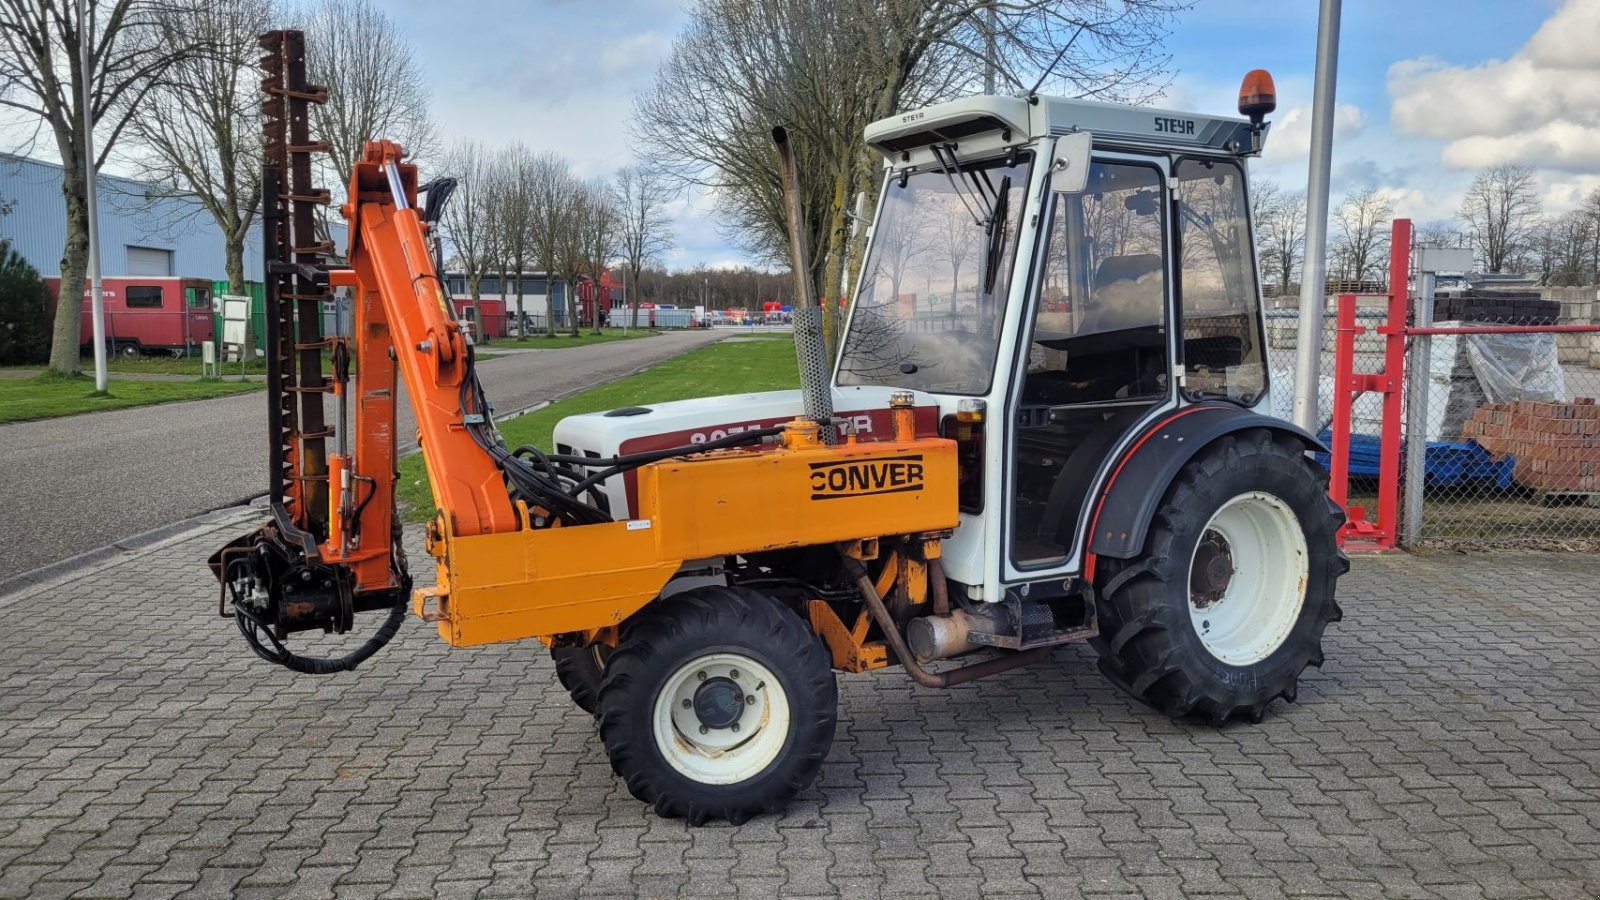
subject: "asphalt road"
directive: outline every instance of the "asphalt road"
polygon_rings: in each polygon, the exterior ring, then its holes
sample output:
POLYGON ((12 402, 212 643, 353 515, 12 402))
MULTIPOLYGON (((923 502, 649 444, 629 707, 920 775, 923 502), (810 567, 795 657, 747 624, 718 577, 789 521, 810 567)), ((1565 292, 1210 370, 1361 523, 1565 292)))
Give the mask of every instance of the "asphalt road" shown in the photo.
MULTIPOLYGON (((133 535, 266 493, 267 437, 264 394, 255 392, 224 398, 74 416, 0 426, 0 580, 133 535)), ((714 341, 726 335, 695 331, 566 350, 511 351, 481 364, 480 375, 497 409, 508 413, 615 378, 714 341)), ((408 405, 402 401, 399 434, 413 447, 415 430, 408 405)))

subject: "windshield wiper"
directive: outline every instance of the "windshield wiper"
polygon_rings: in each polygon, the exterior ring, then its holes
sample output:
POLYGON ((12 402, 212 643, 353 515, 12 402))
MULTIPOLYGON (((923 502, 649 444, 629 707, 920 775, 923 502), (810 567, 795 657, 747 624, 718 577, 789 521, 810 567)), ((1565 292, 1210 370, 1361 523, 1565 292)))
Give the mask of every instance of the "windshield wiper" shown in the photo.
POLYGON ((973 188, 964 189, 956 175, 959 167, 955 160, 953 145, 935 145, 930 146, 931 152, 950 185, 978 226, 987 228, 993 217, 993 208, 986 197, 973 188), (982 215, 974 209, 974 202, 968 201, 969 192, 978 209, 983 210, 982 215), (944 156, 949 153, 949 160, 944 156))
POLYGON ((992 294, 997 276, 999 259, 1003 250, 1006 221, 1011 184, 1011 178, 1008 174, 1002 179, 992 212, 987 227, 987 238, 984 280, 984 294, 992 294))

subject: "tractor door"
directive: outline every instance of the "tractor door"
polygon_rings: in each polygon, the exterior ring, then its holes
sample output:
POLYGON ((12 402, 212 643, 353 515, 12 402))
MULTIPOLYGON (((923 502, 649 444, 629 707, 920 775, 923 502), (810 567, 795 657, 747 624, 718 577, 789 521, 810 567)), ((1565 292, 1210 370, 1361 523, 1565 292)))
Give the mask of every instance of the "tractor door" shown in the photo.
POLYGON ((1176 402, 1172 382, 1169 268, 1165 159, 1099 159, 1091 165, 1087 189, 1081 194, 1057 194, 1052 201, 1044 259, 1035 276, 1039 283, 1030 324, 1026 322, 1020 386, 1014 394, 1009 545, 1011 564, 1018 570, 1055 568, 1069 561, 1086 501, 1099 469, 1124 436, 1156 408, 1176 402))

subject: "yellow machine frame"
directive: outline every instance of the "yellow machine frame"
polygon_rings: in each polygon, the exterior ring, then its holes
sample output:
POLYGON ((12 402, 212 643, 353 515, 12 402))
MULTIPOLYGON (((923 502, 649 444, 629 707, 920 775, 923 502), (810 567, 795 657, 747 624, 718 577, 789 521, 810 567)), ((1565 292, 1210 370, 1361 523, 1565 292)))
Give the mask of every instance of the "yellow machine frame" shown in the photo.
MULTIPOLYGON (((639 518, 601 524, 470 535, 457 535, 449 516, 442 513, 429 528, 428 551, 437 560, 437 586, 414 591, 414 612, 437 625, 441 638, 458 647, 605 629, 615 626, 655 598, 687 562, 765 551, 875 539, 885 535, 938 534, 957 526, 957 459, 953 440, 915 437, 910 407, 895 409, 896 436, 889 441, 822 444, 817 423, 800 419, 788 425, 777 447, 718 451, 651 464, 638 470, 639 518)), ((843 669, 875 668, 887 661, 881 646, 863 658, 864 622, 847 632, 814 608, 809 615, 843 669), (845 652, 839 635, 855 631, 854 651, 845 652)))

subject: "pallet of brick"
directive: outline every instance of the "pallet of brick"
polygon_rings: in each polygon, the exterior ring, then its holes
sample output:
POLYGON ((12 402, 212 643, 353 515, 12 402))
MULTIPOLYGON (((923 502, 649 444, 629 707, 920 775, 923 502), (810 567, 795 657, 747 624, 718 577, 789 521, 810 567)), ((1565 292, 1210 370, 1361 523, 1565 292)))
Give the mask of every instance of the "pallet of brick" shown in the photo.
POLYGON ((1582 397, 1568 403, 1525 401, 1481 405, 1463 427, 1462 437, 1475 442, 1498 459, 1514 458, 1513 480, 1520 485, 1543 495, 1555 496, 1600 494, 1600 406, 1594 398, 1582 397))

